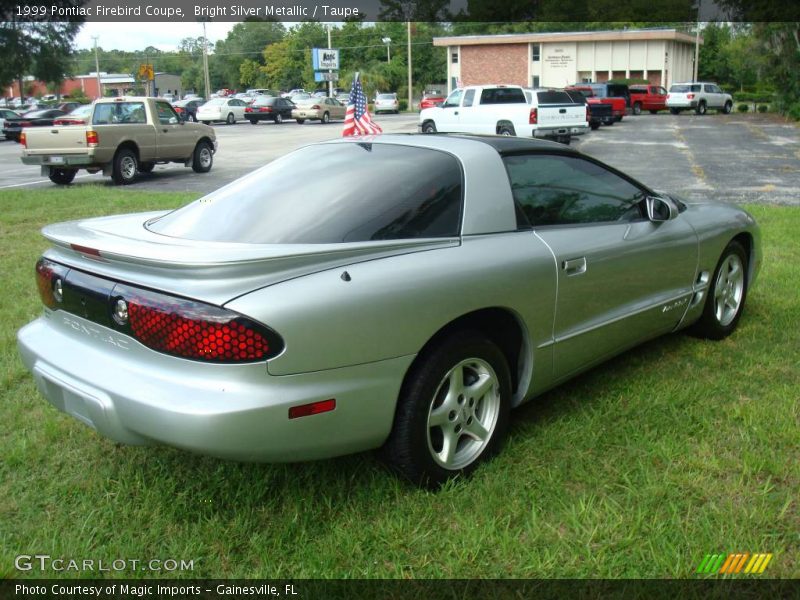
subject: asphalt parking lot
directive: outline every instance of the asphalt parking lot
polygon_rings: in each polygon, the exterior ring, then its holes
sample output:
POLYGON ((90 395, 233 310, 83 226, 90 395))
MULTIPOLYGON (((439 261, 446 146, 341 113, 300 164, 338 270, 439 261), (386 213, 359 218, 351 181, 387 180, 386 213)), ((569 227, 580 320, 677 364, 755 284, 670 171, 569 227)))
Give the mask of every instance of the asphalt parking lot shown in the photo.
MULTIPOLYGON (((800 205, 800 128, 771 115, 709 114, 703 117, 685 113, 678 116, 661 113, 626 117, 614 126, 601 128, 573 141, 575 147, 627 173, 654 188, 672 191, 690 198, 708 198, 737 203, 753 202, 800 205)), ((211 174, 198 175, 180 165, 159 165, 152 174, 142 176, 134 188, 138 190, 209 192, 304 144, 340 137, 342 122, 325 125, 307 122, 301 126, 291 121, 280 125, 265 123, 254 126, 244 121, 236 125, 216 125, 219 148, 211 174)), ((20 148, 16 143, 3 140, 0 144, 0 190, 54 185, 40 175, 38 167, 24 166, 19 159, 20 148)), ((377 115, 376 120, 387 133, 416 131, 417 114, 377 115)), ((95 183, 110 185, 110 178, 80 172, 73 185, 79 186, 95 183)))

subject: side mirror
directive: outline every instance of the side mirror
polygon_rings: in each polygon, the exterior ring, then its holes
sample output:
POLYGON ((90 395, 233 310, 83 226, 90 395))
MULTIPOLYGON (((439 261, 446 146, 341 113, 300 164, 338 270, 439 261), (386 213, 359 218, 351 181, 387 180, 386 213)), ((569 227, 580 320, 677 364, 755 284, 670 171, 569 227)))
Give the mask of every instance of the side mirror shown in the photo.
POLYGON ((662 222, 675 219, 680 214, 677 206, 671 199, 662 197, 652 196, 647 196, 645 201, 648 219, 652 222, 662 222))

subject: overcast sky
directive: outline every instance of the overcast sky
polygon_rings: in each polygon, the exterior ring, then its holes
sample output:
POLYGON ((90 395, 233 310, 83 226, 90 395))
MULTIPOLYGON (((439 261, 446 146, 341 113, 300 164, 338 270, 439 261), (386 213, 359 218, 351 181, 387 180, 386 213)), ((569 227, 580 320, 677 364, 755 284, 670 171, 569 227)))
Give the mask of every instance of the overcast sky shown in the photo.
MULTIPOLYGON (((77 49, 93 48, 92 36, 98 36, 98 45, 105 50, 114 49, 128 51, 142 50, 148 46, 152 46, 164 51, 176 49, 183 38, 202 36, 202 25, 198 23, 180 23, 158 22, 153 23, 139 22, 91 22, 83 25, 75 40, 77 49)), ((209 41, 214 42, 225 38, 236 22, 214 22, 206 24, 209 41)))

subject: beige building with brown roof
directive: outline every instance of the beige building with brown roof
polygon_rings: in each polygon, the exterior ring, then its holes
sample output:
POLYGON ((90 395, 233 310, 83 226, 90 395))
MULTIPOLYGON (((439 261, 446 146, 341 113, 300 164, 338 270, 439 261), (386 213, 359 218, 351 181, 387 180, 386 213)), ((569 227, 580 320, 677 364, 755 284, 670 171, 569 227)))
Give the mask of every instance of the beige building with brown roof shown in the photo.
POLYGON ((561 87, 580 82, 602 82, 612 79, 642 78, 653 84, 668 87, 674 82, 692 80, 694 68, 695 36, 672 29, 633 30, 458 36, 434 38, 434 46, 446 47, 448 54, 448 92, 459 86, 492 83, 516 84, 526 87, 561 87))

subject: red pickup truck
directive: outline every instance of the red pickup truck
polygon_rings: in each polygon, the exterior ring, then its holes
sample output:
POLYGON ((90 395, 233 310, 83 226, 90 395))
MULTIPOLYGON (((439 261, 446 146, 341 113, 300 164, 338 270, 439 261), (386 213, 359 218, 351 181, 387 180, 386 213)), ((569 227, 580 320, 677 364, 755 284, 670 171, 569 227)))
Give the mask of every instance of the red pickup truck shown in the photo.
POLYGON ((649 110, 651 114, 656 114, 658 111, 667 109, 666 102, 667 92, 664 87, 653 85, 629 85, 630 97, 630 104, 634 115, 640 114, 642 110, 649 110))
POLYGON ((627 105, 627 86, 621 85, 584 83, 567 86, 564 90, 581 92, 586 98, 587 104, 591 107, 603 104, 611 106, 611 118, 603 118, 603 123, 608 125, 620 121, 626 113, 627 105))

